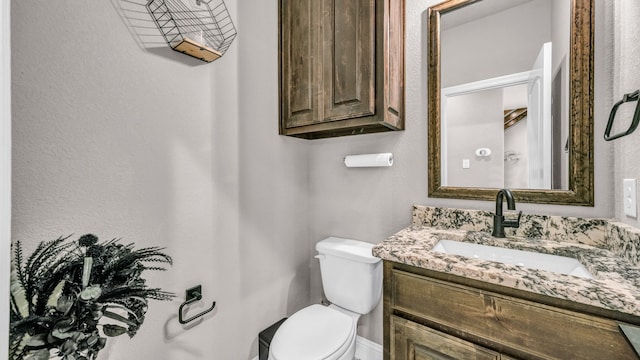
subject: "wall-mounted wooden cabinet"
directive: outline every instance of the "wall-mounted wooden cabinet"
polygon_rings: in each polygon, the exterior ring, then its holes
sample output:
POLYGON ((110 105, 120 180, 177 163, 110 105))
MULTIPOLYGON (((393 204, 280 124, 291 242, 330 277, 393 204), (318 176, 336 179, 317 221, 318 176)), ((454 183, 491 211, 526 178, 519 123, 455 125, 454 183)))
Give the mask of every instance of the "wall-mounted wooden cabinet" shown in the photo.
POLYGON ((279 0, 279 34, 280 134, 310 139, 397 130, 404 130, 404 0, 279 0))

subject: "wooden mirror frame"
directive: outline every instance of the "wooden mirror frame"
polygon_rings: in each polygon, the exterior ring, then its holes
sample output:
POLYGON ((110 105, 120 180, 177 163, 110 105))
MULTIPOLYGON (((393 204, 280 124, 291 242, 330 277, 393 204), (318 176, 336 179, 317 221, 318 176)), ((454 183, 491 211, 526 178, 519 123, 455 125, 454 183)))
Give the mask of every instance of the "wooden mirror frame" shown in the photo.
MULTIPOLYGON (((516 200, 522 202, 567 205, 594 206, 593 112, 594 56, 594 0, 571 0, 569 84, 569 135, 569 190, 525 189, 512 189, 516 200)), ((429 153, 428 170, 428 197, 480 200, 494 200, 498 189, 442 186, 441 178, 441 58, 440 27, 442 14, 470 4, 480 0, 449 0, 428 8, 428 36, 429 40, 428 55, 428 149, 429 153)))

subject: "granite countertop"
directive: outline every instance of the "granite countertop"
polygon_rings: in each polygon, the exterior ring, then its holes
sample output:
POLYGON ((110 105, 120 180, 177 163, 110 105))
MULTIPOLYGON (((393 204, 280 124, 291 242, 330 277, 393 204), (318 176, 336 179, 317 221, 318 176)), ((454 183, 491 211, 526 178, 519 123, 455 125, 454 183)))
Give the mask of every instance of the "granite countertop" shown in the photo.
POLYGON ((609 250, 584 244, 544 240, 511 236, 506 238, 494 238, 488 232, 451 229, 441 229, 415 224, 398 232, 373 248, 373 254, 382 259, 469 278, 598 307, 633 315, 640 316, 640 268, 609 250), (589 279, 495 262, 432 251, 435 244, 442 239, 446 239, 570 257, 578 260, 594 275, 594 279, 589 279))

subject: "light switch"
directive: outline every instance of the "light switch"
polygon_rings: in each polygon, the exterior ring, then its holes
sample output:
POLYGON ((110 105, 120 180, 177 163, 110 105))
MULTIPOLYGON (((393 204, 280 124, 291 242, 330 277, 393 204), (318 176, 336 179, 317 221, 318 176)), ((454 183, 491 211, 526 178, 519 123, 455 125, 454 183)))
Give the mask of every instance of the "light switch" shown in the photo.
POLYGON ((637 206, 636 183, 636 179, 624 179, 623 184, 624 191, 623 196, 624 208, 624 212, 626 216, 637 218, 637 206))
POLYGON ((470 167, 470 160, 468 159, 463 159, 462 162, 462 168, 465 169, 469 169, 470 167))

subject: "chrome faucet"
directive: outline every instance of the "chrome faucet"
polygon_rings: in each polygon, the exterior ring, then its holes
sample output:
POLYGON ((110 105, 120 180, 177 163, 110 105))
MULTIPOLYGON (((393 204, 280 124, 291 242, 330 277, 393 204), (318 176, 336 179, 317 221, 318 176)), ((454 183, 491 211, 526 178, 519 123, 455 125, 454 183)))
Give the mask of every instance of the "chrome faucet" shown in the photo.
POLYGON ((522 214, 522 211, 519 212, 517 220, 505 220, 503 213, 503 198, 506 198, 507 204, 509 210, 516 210, 515 201, 512 192, 508 189, 502 189, 498 191, 496 199, 496 211, 493 217, 493 227, 492 236, 497 237, 504 238, 505 236, 504 228, 509 227, 518 228, 520 223, 520 219, 522 214))

